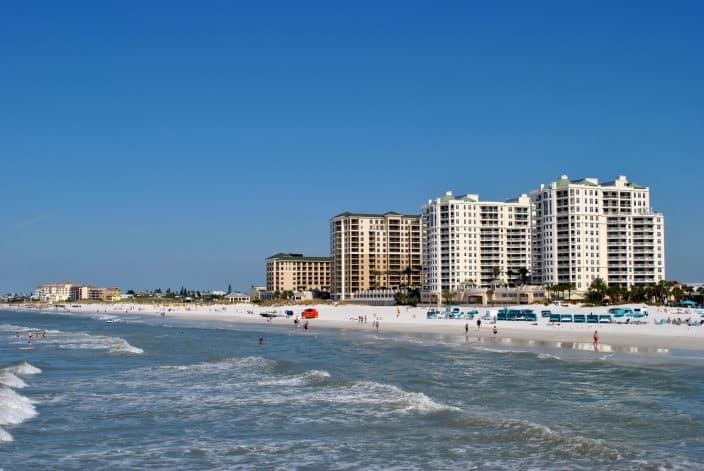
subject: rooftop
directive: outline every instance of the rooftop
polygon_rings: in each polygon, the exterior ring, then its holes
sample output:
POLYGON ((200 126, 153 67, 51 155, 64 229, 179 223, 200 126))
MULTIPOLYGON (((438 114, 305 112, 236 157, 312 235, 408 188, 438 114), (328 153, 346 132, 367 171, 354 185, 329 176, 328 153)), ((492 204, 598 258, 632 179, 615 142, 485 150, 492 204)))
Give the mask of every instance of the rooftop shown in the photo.
POLYGON ((326 262, 331 261, 331 257, 302 256, 304 254, 296 253, 278 253, 271 256, 265 260, 277 259, 275 260, 294 261, 305 261, 322 262, 326 262))
POLYGON ((399 217, 418 217, 418 215, 404 215, 393 211, 389 211, 383 214, 375 213, 364 213, 344 212, 337 215, 331 219, 335 219, 341 217, 349 217, 372 218, 399 217))

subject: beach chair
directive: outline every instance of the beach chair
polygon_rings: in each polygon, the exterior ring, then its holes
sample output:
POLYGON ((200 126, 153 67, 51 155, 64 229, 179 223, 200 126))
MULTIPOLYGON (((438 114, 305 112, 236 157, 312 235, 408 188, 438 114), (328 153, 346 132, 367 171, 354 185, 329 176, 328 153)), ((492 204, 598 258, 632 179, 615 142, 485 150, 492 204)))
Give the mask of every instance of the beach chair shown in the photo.
POLYGON ((586 316, 583 314, 576 314, 573 316, 575 324, 576 323, 585 323, 586 321, 586 316))
POLYGON ((612 319, 611 315, 599 315, 599 323, 612 323, 612 319))
POLYGON ((598 323, 599 321, 599 316, 595 314, 590 314, 588 315, 587 316, 587 323, 598 323))
POLYGON ((533 322, 537 322, 537 315, 533 312, 531 311, 525 315, 525 320, 528 321, 533 322))
POLYGON ((549 317, 549 322, 553 323, 555 322, 559 323, 561 318, 560 314, 551 314, 549 317))
POLYGON ((508 317, 508 311, 504 309, 500 309, 498 312, 497 316, 497 320, 509 320, 508 317))
POLYGON ((573 318, 571 314, 561 314, 560 317, 560 322, 573 322, 573 318))
POLYGON ((541 313, 541 317, 545 318, 549 318, 551 315, 552 314, 550 310, 542 310, 541 313))

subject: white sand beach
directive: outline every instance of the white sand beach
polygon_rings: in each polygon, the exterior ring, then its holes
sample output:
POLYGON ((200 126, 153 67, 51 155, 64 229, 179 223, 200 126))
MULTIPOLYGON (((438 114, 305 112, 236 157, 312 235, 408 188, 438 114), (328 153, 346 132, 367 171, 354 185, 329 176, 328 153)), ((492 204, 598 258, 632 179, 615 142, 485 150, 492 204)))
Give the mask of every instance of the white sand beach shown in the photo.
MULTIPOLYGON (((322 328, 377 330, 374 321, 379 320, 379 332, 407 335, 427 333, 454 336, 460 341, 467 337, 493 339, 501 343, 522 342, 550 342, 559 347, 586 349, 593 348, 592 336, 596 329, 599 333, 599 350, 604 351, 614 348, 637 351, 657 351, 661 349, 681 349, 704 350, 704 326, 698 323, 704 319, 704 310, 636 305, 623 305, 647 310, 649 316, 638 319, 614 318, 612 324, 553 323, 540 315, 542 309, 562 314, 608 314, 610 307, 582 307, 575 305, 550 306, 536 305, 510 306, 510 309, 532 309, 538 316, 537 322, 517 321, 495 321, 497 335, 492 332, 494 320, 500 307, 472 306, 458 306, 463 312, 473 308, 480 313, 473 319, 427 319, 428 307, 387 306, 383 307, 323 304, 313 306, 319 311, 319 318, 309 320, 311 330, 322 328), (480 328, 475 321, 488 313, 491 320, 483 319, 480 328), (666 322, 681 320, 681 325, 666 322), (366 323, 358 320, 366 316, 366 323), (688 326, 687 321, 698 324, 688 326)), ((305 306, 262 307, 250 304, 216 305, 182 304, 167 304, 149 305, 125 302, 105 304, 66 304, 64 308, 51 308, 62 312, 99 313, 110 315, 150 315, 189 320, 207 320, 293 326, 293 319, 300 316, 305 306), (276 311, 277 316, 269 321, 259 314, 276 311), (294 311, 294 317, 285 317, 285 311, 294 311)))

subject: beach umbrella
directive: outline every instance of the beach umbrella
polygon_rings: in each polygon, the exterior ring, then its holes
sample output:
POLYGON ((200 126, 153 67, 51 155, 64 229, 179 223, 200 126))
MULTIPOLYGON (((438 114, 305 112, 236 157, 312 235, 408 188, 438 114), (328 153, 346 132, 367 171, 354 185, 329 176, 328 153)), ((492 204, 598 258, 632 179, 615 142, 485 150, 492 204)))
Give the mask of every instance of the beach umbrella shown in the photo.
POLYGON ((690 300, 683 300, 685 301, 681 301, 680 304, 689 306, 694 305, 696 305, 696 303, 690 300))

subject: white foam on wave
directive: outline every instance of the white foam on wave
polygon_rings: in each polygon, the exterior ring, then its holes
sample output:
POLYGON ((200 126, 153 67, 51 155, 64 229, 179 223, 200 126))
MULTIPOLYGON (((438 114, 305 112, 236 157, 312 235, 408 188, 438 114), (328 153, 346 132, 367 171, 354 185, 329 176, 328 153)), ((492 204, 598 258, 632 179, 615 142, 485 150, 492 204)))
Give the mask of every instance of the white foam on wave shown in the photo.
POLYGON ((14 440, 12 436, 6 431, 2 428, 0 426, 0 442, 11 442, 14 440))
POLYGON ((477 346, 471 347, 475 350, 493 353, 506 354, 514 354, 529 353, 524 350, 518 350, 504 349, 487 347, 477 346))
MULTIPOLYGON (((44 344, 55 344, 58 348, 65 349, 77 349, 106 350, 110 353, 123 354, 144 354, 143 350, 130 344, 122 338, 99 335, 94 335, 84 332, 70 332, 58 330, 46 330, 47 338, 36 336, 37 345, 44 344)), ((8 324, 1 324, 0 331, 11 332, 20 332, 37 331, 41 329, 27 327, 8 324)))
POLYGON ((10 388, 19 389, 25 388, 27 386, 26 383, 12 372, 7 369, 2 369, 4 370, 0 370, 0 384, 10 388))
MULTIPOLYGON (((442 411, 459 411, 460 409, 456 407, 434 401, 429 397, 423 393, 417 392, 409 392, 395 386, 388 384, 364 381, 360 381, 351 384, 348 389, 352 392, 353 400, 362 400, 363 402, 380 403, 383 405, 389 406, 392 411, 404 413, 414 413, 427 414, 442 411)), ((334 399, 333 402, 344 402, 349 399, 342 395, 338 399, 334 399)))
POLYGON ((24 376, 33 375, 42 373, 41 369, 25 361, 24 361, 16 365, 7 368, 17 374, 24 376))
POLYGON ((16 425, 36 416, 37 412, 31 400, 18 394, 11 389, 4 387, 0 387, 0 425, 16 425))
POLYGON ((562 359, 558 356, 553 354, 541 353, 537 355, 539 359, 547 359, 560 360, 562 359))
POLYGON ((257 381, 258 386, 290 386, 303 385, 309 383, 322 381, 332 376, 327 371, 319 370, 310 370, 300 374, 282 378, 278 378, 276 377, 272 379, 257 381))

